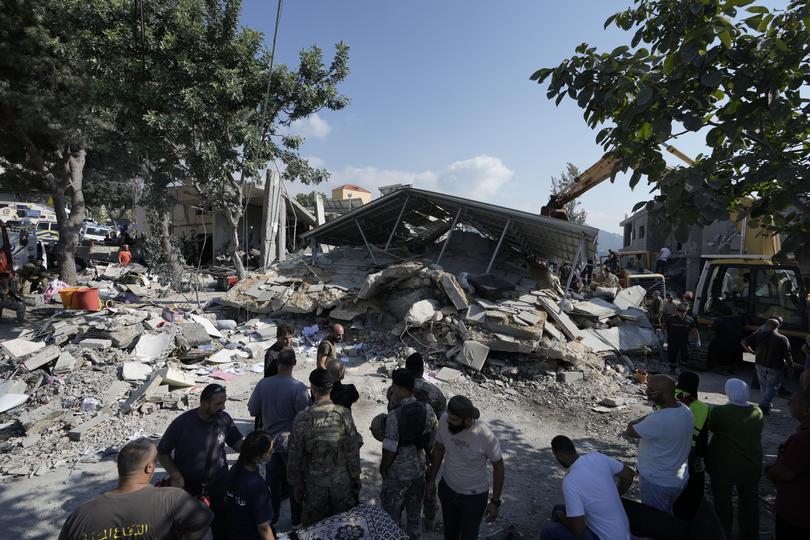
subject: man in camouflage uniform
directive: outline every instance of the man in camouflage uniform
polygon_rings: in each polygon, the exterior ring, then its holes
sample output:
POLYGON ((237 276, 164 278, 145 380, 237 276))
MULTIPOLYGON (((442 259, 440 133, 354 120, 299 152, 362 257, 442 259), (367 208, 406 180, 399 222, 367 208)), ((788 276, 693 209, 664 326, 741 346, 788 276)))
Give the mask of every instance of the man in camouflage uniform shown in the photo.
POLYGON ((314 403, 295 417, 288 448, 287 477, 297 499, 303 502, 302 525, 306 527, 326 518, 353 508, 358 502, 360 487, 360 474, 359 437, 349 410, 331 402, 330 397, 333 381, 328 371, 318 367, 309 375, 310 388, 314 403))
POLYGON ((421 516, 428 468, 426 450, 433 446, 438 425, 436 416, 431 406, 414 398, 415 378, 412 372, 407 369, 396 369, 392 375, 393 397, 399 405, 387 417, 380 470, 382 481, 381 503, 383 507, 396 522, 400 522, 403 507, 407 514, 407 523, 406 530, 411 540, 420 540, 422 530, 421 516))
MULTIPOLYGON (((442 391, 435 385, 423 379, 424 371, 424 363, 422 355, 417 352, 407 357, 405 367, 415 376, 415 383, 413 397, 418 400, 431 406, 438 420, 445 413, 447 400, 442 391)), ((431 529, 435 522, 438 510, 437 493, 437 486, 435 482, 427 482, 423 507, 427 528, 431 529)), ((387 390, 388 410, 391 411, 399 405, 393 395, 393 385, 387 390)))

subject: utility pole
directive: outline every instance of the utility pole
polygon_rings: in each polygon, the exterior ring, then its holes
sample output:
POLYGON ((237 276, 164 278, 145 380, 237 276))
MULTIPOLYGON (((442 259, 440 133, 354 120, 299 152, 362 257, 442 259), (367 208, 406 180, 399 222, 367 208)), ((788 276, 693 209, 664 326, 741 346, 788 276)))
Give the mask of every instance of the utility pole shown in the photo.
POLYGON ((278 220, 277 213, 278 206, 277 199, 280 193, 279 177, 268 168, 266 172, 266 178, 264 187, 262 219, 261 256, 260 267, 265 270, 275 259, 276 254, 275 241, 278 220))

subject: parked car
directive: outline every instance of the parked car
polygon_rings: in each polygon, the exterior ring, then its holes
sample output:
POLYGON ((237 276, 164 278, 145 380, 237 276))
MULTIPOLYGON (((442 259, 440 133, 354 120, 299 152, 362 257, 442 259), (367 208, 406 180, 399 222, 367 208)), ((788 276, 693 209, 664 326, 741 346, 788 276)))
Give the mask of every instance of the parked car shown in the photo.
POLYGON ((84 245, 88 245, 92 243, 96 243, 99 244, 107 242, 109 240, 111 229, 102 225, 88 223, 82 226, 80 237, 80 242, 84 245))

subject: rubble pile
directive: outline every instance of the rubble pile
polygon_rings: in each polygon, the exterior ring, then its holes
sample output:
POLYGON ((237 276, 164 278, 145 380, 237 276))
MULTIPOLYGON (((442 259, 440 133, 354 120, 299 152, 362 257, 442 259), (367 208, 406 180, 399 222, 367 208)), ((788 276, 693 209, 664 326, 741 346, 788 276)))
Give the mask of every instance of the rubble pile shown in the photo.
MULTIPOLYGON (((175 416, 177 412, 197 405, 199 392, 210 382, 232 380, 250 370, 262 372, 264 352, 273 344, 275 325, 255 319, 238 326, 231 320, 217 320, 214 315, 159 307, 109 309, 91 314, 65 310, 48 319, 35 330, 26 330, 17 338, 0 343, 0 379, 0 453, 4 454, 0 471, 2 476, 26 476, 80 461, 97 461, 134 436, 160 434, 152 432, 164 425, 151 415, 175 416)), ((249 395, 229 395, 230 399, 245 400, 249 395)))

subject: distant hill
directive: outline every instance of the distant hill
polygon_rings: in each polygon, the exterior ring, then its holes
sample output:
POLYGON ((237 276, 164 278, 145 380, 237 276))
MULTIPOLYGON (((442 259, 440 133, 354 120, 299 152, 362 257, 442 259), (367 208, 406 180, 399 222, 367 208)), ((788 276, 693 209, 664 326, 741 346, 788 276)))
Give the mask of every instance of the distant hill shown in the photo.
POLYGON ((597 237, 597 242, 598 254, 602 255, 607 254, 608 248, 617 251, 623 247, 623 236, 619 234, 599 229, 597 237))

